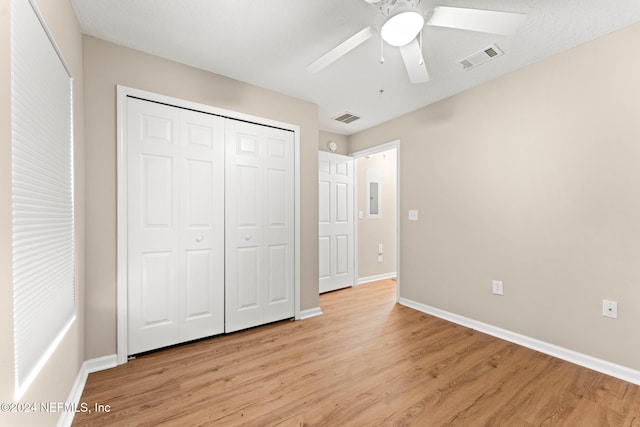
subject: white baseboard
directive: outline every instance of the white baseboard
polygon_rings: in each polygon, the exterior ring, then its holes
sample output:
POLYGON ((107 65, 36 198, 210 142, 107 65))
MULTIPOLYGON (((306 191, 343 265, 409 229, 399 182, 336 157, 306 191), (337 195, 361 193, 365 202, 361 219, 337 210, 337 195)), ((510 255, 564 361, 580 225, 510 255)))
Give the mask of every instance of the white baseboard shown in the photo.
POLYGON ((314 308, 305 310, 301 310, 300 315, 300 320, 308 319, 314 317, 322 315, 323 313, 320 308, 321 307, 318 307, 314 308))
POLYGON ((117 354, 112 354, 114 355, 110 355, 92 359, 86 361, 82 366, 86 366, 87 373, 91 373, 100 371, 112 368, 117 366, 117 354))
MULTIPOLYGON (((115 367, 117 366, 117 357, 114 353, 114 355, 105 356, 85 361, 79 371, 71 391, 67 400, 67 403, 73 403, 77 407, 79 407, 81 397, 89 374, 95 372, 115 367)), ((58 420, 57 427, 71 427, 75 412, 71 411, 64 411, 58 420)))
POLYGON ((398 275, 397 274, 396 272, 390 272, 392 273, 388 273, 370 276, 366 277, 358 278, 358 285, 359 285, 376 281, 390 279, 394 278, 398 275))
POLYGON ((504 329, 449 312, 404 298, 399 298, 398 303, 414 309, 443 319, 464 326, 474 329, 487 334, 561 359, 634 384, 640 385, 640 371, 597 358, 542 341, 504 329))

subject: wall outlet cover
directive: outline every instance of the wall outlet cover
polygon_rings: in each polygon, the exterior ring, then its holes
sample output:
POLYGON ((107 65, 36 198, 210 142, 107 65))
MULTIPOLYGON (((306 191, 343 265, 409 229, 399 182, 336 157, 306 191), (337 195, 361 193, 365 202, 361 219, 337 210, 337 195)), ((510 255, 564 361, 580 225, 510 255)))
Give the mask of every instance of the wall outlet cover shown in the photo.
POLYGON ((615 301, 607 300, 603 300, 602 303, 602 315, 606 317, 617 319, 618 315, 618 303, 615 301))

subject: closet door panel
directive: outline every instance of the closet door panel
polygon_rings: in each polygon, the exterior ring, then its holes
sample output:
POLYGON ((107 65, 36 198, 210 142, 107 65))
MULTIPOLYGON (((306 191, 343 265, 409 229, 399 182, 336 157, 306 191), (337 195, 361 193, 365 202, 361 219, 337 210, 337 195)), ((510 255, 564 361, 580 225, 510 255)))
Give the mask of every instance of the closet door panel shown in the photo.
POLYGON ((225 199, 226 215, 226 319, 225 330, 229 332, 292 317, 294 313, 293 286, 293 231, 293 137, 291 132, 228 119, 225 125, 226 132, 226 166, 227 174, 225 199))
POLYGON ((262 257, 263 245, 262 221, 264 196, 261 191, 261 146, 260 135, 251 127, 229 119, 225 124, 226 134, 226 187, 225 196, 226 266, 225 289, 225 331, 230 332, 261 324, 262 300, 261 277, 263 273, 262 257))
POLYGON ((224 330, 224 125, 219 117, 137 99, 129 98, 127 104, 128 249, 128 354, 134 354, 220 333, 224 330))
POLYGON ((180 163, 179 144, 179 112, 173 108, 130 98, 128 102, 128 198, 129 253, 128 289, 129 355, 173 344, 180 341, 180 306, 176 303, 180 297, 180 264, 179 247, 180 243, 178 179, 176 165, 180 163))
POLYGON ((267 198, 265 201, 267 213, 264 226, 265 264, 268 270, 264 272, 267 290, 263 302, 264 306, 263 318, 265 323, 292 317, 294 313, 294 257, 295 253, 294 242, 294 178, 293 174, 294 152, 293 133, 273 128, 263 128, 263 134, 266 151, 263 160, 267 198))
POLYGON ((204 113, 180 109, 180 150, 182 158, 181 166, 180 195, 181 241, 180 248, 183 286, 180 301, 181 307, 181 340, 186 341, 218 334, 224 331, 224 119, 204 113))

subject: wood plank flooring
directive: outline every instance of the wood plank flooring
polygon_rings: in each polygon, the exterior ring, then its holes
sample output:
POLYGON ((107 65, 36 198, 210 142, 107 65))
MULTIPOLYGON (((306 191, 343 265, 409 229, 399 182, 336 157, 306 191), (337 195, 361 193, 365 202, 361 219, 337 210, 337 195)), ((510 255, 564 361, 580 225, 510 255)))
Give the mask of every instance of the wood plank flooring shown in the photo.
POLYGON ((388 280, 325 294, 320 299, 323 316, 296 322, 286 321, 148 354, 116 368, 90 374, 81 401, 93 408, 95 404, 110 405, 110 412, 76 413, 73 426, 483 426, 640 426, 640 387, 595 372, 395 304, 395 282, 388 280))

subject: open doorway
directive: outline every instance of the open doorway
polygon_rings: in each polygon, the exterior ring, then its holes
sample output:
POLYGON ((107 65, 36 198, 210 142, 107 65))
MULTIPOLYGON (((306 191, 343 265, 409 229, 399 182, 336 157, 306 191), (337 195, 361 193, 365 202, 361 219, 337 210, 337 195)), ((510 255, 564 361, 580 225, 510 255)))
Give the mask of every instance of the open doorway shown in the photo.
POLYGON ((322 293, 376 281, 392 279, 396 280, 396 296, 400 295, 400 217, 400 173, 399 169, 400 140, 356 152, 348 156, 319 151, 319 292, 322 293))
POLYGON ((356 281, 358 285, 386 279, 398 279, 399 263, 399 141, 395 141, 351 154, 355 162, 355 199, 356 229, 355 237, 356 281))

